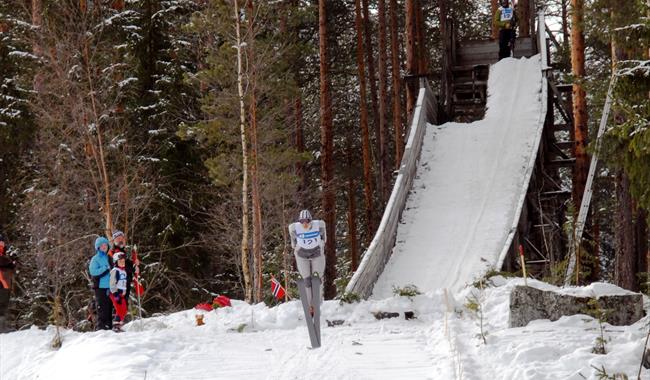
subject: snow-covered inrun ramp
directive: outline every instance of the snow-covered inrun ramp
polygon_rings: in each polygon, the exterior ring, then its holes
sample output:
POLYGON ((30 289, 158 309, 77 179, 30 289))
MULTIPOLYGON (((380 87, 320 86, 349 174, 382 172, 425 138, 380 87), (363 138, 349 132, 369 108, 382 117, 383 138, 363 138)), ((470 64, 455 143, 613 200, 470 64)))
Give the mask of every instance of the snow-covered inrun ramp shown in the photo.
POLYGON ((516 59, 507 58, 490 67, 486 117, 482 120, 470 124, 452 123, 428 127, 422 148, 417 174, 398 229, 396 243, 391 257, 373 290, 373 298, 381 299, 392 295, 393 288, 413 284, 423 293, 445 288, 455 292, 490 268, 499 268, 503 262, 516 228, 534 166, 545 119, 546 105, 542 92, 542 73, 540 55, 529 58, 516 59))

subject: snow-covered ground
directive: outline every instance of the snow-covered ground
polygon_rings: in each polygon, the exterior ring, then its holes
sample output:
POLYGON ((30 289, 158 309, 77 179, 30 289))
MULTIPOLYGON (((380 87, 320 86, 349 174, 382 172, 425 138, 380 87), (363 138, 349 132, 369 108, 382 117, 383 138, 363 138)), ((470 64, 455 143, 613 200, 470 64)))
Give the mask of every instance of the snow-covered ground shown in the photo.
MULTIPOLYGON (((521 328, 508 328, 510 291, 524 280, 493 277, 484 289, 465 287, 488 267, 497 265, 519 211, 539 136, 544 105, 540 97, 541 78, 539 56, 526 60, 505 59, 490 69, 488 109, 485 120, 471 124, 449 124, 428 129, 417 177, 400 226, 393 256, 374 291, 373 300, 341 305, 336 300, 323 303, 322 348, 311 350, 301 307, 297 300, 271 308, 234 301, 232 307, 207 312, 204 326, 195 325, 195 309, 126 324, 124 333, 103 332, 79 333, 64 329, 61 349, 49 348, 55 329, 32 329, 0 335, 0 380, 40 379, 44 380, 105 379, 189 380, 212 379, 474 379, 559 380, 598 379, 596 367, 636 378, 650 319, 646 317, 632 326, 618 327, 605 325, 606 355, 591 353, 601 330, 597 321, 585 315, 567 316, 555 322, 540 320, 521 328), (411 298, 392 296, 392 285, 400 286, 414 284, 425 293, 411 298), (468 305, 470 299, 481 305, 485 344, 480 337, 480 315, 468 305), (376 320, 372 312, 399 312, 399 318, 376 320), (416 319, 405 320, 403 313, 413 310, 416 319), (344 321, 341 325, 327 327, 326 321, 344 321)), ((585 288, 567 288, 564 292, 582 295, 618 294, 626 292, 607 284, 594 284, 585 288)), ((528 285, 548 289, 552 286, 529 279, 528 285)), ((644 369, 640 378, 650 380, 650 371, 644 369)))
MULTIPOLYGON (((323 306, 324 320, 346 320, 342 326, 327 327, 323 321, 322 349, 308 349, 309 341, 298 300, 272 308, 235 301, 232 307, 206 313, 205 326, 196 326, 194 315, 199 311, 191 310, 130 323, 122 334, 107 332, 80 333, 64 330, 62 347, 57 351, 48 347, 55 330, 33 329, 0 335, 0 380, 36 379, 51 380, 98 379, 117 380, 128 379, 169 380, 188 379, 448 379, 597 379, 595 367, 603 366, 610 373, 624 373, 636 379, 648 322, 647 317, 630 327, 606 326, 607 355, 598 355, 591 352, 599 332, 598 323, 593 318, 582 315, 567 317, 555 322, 535 321, 523 328, 508 328, 509 291, 524 280, 493 277, 490 285, 483 290, 468 287, 454 296, 438 291, 412 298, 399 297, 342 305, 335 301, 326 301, 323 306), (474 296, 481 301, 484 312, 487 345, 479 339, 479 318, 464 305, 474 296), (373 315, 374 311, 400 312, 400 318, 377 321, 373 315), (404 311, 415 311, 416 319, 404 320, 404 311)), ((611 285, 596 284, 586 288, 574 289, 573 293, 586 295, 621 292, 611 285)), ((529 279, 529 285, 545 288, 551 287, 529 279)), ((642 379, 650 379, 650 371, 644 369, 642 379)))
POLYGON ((441 126, 429 126, 423 143, 418 170, 397 234, 396 244, 390 259, 373 290, 373 297, 380 299, 392 295, 393 286, 402 287, 411 283, 424 292, 447 288, 456 292, 476 276, 491 267, 498 267, 516 221, 527 190, 530 171, 534 163, 545 116, 544 100, 541 94, 542 75, 539 55, 528 59, 504 59, 489 69, 487 112, 484 119, 470 124, 448 123, 441 126))

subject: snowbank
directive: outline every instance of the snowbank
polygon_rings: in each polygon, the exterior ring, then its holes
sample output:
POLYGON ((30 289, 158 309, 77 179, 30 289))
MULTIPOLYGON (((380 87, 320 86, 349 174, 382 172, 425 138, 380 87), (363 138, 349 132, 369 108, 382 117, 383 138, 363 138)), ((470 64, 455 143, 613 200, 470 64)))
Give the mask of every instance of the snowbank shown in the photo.
MULTIPOLYGON (((610 375, 617 372, 636 378, 648 322, 647 317, 632 326, 616 327, 605 325, 606 356, 591 352, 600 331, 597 321, 584 315, 563 318, 555 322, 535 321, 523 328, 508 328, 508 306, 511 289, 524 283, 522 278, 507 279, 498 276, 492 278, 483 290, 469 287, 454 295, 436 291, 410 298, 397 297, 340 305, 336 300, 323 303, 323 320, 346 320, 342 326, 329 327, 323 322, 323 348, 308 350, 309 342, 298 301, 294 301, 270 308, 262 304, 252 305, 233 300, 233 306, 205 313, 206 326, 195 326, 195 309, 129 323, 122 334, 109 332, 77 333, 63 329, 63 345, 57 352, 48 347, 55 329, 33 329, 0 335, 0 379, 20 380, 25 379, 69 380, 82 379, 133 380, 221 379, 455 379, 476 380, 514 379, 518 380, 597 379, 594 367, 604 366, 610 375), (485 345, 477 336, 480 332, 478 315, 466 307, 469 297, 480 300, 487 340, 485 345), (398 318, 377 321, 371 314, 376 311, 414 311, 417 318, 413 320, 398 318)), ((622 291, 608 284, 596 284, 586 287, 569 289, 577 294, 609 294, 622 291)), ((545 289, 554 287, 534 280, 528 280, 529 285, 545 289)), ((650 379, 650 372, 644 369, 641 379, 650 379)))

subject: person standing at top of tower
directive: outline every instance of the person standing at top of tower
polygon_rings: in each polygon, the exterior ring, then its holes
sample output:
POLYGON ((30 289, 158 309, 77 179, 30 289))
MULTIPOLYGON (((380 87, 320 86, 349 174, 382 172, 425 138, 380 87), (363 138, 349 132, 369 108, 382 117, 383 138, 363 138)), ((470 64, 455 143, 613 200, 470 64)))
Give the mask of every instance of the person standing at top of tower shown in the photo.
POLYGON ((510 0, 500 0, 500 6, 497 10, 494 16, 494 22, 497 26, 499 30, 499 60, 508 57, 510 57, 512 48, 513 50, 516 37, 515 29, 516 25, 516 17, 514 9, 510 5, 510 0))

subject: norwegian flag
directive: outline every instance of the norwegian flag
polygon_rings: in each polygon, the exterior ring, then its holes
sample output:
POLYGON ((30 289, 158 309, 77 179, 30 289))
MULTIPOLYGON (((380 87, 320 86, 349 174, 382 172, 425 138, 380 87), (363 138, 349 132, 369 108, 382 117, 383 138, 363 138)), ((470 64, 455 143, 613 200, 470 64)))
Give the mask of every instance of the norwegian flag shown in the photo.
POLYGON ((282 286, 280 282, 274 277, 271 277, 271 289, 274 297, 279 300, 285 297, 285 290, 282 286))

